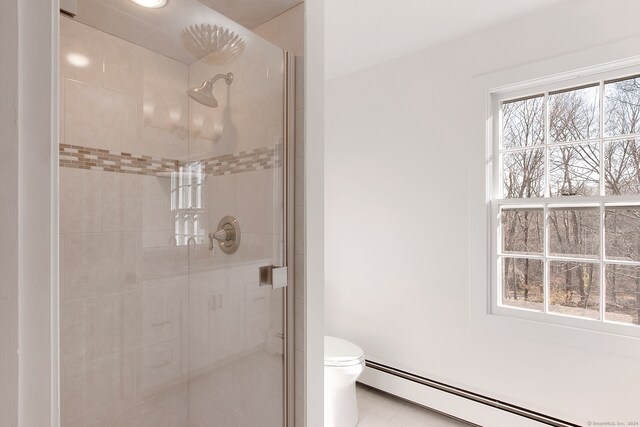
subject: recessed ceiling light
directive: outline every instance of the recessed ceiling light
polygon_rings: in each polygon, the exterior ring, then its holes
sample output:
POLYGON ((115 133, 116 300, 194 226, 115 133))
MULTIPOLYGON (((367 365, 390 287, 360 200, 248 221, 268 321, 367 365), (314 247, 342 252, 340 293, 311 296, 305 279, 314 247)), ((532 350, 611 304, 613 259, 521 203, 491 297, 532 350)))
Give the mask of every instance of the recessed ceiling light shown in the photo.
POLYGON ((148 8, 160 8, 166 5, 167 4, 167 0, 130 0, 133 2, 141 6, 148 8))

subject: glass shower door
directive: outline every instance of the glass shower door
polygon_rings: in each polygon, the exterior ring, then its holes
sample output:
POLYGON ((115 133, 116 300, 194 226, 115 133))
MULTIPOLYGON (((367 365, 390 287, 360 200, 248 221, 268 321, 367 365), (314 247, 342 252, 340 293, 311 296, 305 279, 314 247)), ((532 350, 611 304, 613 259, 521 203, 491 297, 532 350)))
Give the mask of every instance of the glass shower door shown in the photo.
POLYGON ((89 7, 74 19, 62 18, 60 24, 60 284, 60 384, 61 426, 66 427, 281 427, 285 425, 285 290, 259 285, 261 267, 284 265, 284 186, 283 153, 287 118, 285 112, 287 90, 284 52, 196 1, 167 3, 188 16, 224 24, 241 35, 246 45, 232 58, 214 54, 182 62, 127 40, 120 26, 90 20, 101 13, 89 7), (213 93, 203 104, 189 97, 188 92, 213 78, 213 93))
POLYGON ((216 75, 233 73, 232 84, 214 83, 213 92, 219 107, 213 108, 193 99, 189 99, 189 159, 181 165, 173 180, 177 232, 185 236, 188 249, 187 343, 185 348, 188 373, 188 418, 191 426, 247 426, 284 427, 285 366, 284 347, 284 290, 259 285, 260 267, 283 264, 283 143, 285 132, 285 68, 283 51, 251 33, 247 38, 246 48, 240 57, 231 63, 217 64, 204 58, 189 66, 189 87, 194 88, 216 75))

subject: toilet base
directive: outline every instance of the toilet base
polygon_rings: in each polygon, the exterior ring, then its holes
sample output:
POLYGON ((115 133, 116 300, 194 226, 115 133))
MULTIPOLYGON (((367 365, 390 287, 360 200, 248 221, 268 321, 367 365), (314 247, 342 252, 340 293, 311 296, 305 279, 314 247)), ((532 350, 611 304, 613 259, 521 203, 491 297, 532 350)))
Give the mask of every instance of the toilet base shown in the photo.
POLYGON ((325 394, 324 427, 355 427, 359 419, 357 404, 355 381, 347 385, 331 390, 325 389, 325 394))

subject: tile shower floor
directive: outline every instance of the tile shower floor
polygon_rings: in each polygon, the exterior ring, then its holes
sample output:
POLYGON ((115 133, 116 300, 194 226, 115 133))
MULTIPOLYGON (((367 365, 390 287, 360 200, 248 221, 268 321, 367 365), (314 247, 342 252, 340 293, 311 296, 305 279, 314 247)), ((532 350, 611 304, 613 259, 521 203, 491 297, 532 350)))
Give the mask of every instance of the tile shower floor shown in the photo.
POLYGON ((357 395, 359 415, 359 422, 357 427, 468 427, 470 424, 450 418, 417 405, 408 402, 391 395, 361 384, 357 384, 357 395))

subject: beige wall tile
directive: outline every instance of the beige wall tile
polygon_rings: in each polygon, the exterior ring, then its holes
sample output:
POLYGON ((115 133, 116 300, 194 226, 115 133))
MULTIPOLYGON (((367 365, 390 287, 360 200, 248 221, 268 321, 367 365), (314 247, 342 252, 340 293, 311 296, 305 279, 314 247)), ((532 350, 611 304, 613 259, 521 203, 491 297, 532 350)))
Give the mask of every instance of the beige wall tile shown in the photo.
POLYGON ((146 287, 142 292, 142 310, 143 324, 142 343, 147 345, 158 343, 166 339, 165 330, 166 323, 172 320, 167 315, 165 311, 165 294, 163 285, 154 287, 146 287))
POLYGON ((141 109, 142 127, 142 151, 151 155, 185 160, 188 153, 188 97, 186 92, 188 85, 188 66, 158 55, 145 55, 143 69, 143 97, 141 109))
POLYGON ((266 262, 272 262, 272 258, 274 254, 274 238, 272 234, 261 234, 245 233, 243 232, 241 244, 236 254, 235 262, 242 262, 262 260, 266 262))
POLYGON ((209 280, 202 278, 206 281, 192 288, 193 292, 189 300, 189 343, 190 367, 202 367, 242 352, 245 348, 245 294, 242 286, 219 285, 211 275, 209 280))
POLYGON ((102 85, 103 57, 103 44, 100 32, 70 19, 62 17, 60 20, 60 72, 63 77, 91 84, 98 85, 102 85))
POLYGON ((258 234, 270 234, 274 233, 274 209, 279 208, 278 201, 274 200, 274 185, 276 169, 269 169, 252 172, 237 174, 236 182, 237 204, 237 211, 235 215, 239 222, 243 232, 258 234))
POLYGON ((133 44, 105 33, 100 33, 103 39, 104 55, 103 85, 105 88, 126 93, 138 97, 142 96, 143 90, 143 83, 144 69, 143 65, 145 57, 155 55, 149 51, 133 44))
POLYGON ((264 312, 246 317, 246 348, 250 349, 254 347, 265 343, 267 338, 267 333, 269 329, 270 317, 268 312, 264 312))
MULTIPOLYGON (((208 237, 204 236, 202 238, 203 242, 197 245, 191 242, 188 249, 189 253, 189 270, 190 274, 200 271, 205 271, 209 269, 213 269, 231 262, 230 255, 223 253, 214 243, 214 249, 209 251, 208 237)), ((232 255, 235 257, 237 253, 232 255)))
POLYGON ((281 100, 284 89, 284 84, 282 80, 277 80, 255 88, 255 93, 253 102, 260 106, 259 110, 263 114, 259 115, 260 131, 267 136, 265 140, 258 138, 254 145, 249 144, 248 148, 258 148, 264 146, 272 146, 282 143, 284 134, 283 126, 284 110, 284 105, 281 100), (263 106, 270 106, 268 109, 263 106))
POLYGON ((140 231, 142 228, 143 212, 141 201, 143 194, 143 177, 138 175, 105 172, 103 176, 103 200, 102 204, 103 216, 103 229, 105 232, 110 231, 140 231))
POLYGON ((258 146, 265 146, 267 141, 266 132, 260 133, 264 130, 262 116, 262 110, 259 106, 255 97, 257 93, 255 89, 262 86, 257 86, 250 90, 239 92, 235 92, 231 95, 230 104, 231 109, 227 117, 231 119, 225 121, 225 130, 230 127, 235 131, 233 132, 225 132, 221 141, 221 146, 223 143, 228 145, 230 150, 236 152, 251 148, 258 146))
POLYGON ((103 172, 79 169, 60 168, 59 173, 60 233, 102 232, 102 176, 103 172))
POLYGON ((244 329, 246 316, 245 311, 245 296, 243 290, 230 287, 222 291, 218 301, 218 305, 215 311, 215 334, 212 338, 212 346, 215 356, 214 360, 219 360, 242 352, 246 346, 244 329))
POLYGON ((188 255, 188 248, 185 246, 168 246, 166 247, 147 247, 141 248, 140 259, 140 266, 142 279, 147 280, 171 277, 187 274, 189 262, 188 255))
POLYGON ((80 364, 61 367, 61 417, 63 426, 86 426, 100 419, 130 407, 135 403, 135 351, 113 355, 80 364))
MULTIPOLYGON (((189 100, 189 149, 190 159, 196 160, 223 154, 229 154, 234 152, 237 130, 235 122, 235 113, 232 115, 226 103, 226 98, 222 98, 227 91, 223 91, 223 96, 220 96, 216 93, 219 103, 219 107, 215 109, 204 106, 192 100, 189 100)), ((235 93, 231 102, 235 103, 235 93)))
POLYGON ((61 329, 61 362, 66 365, 79 362, 92 360, 112 354, 119 353, 132 348, 140 341, 142 326, 141 298, 139 292, 127 292, 71 301, 62 301, 61 306, 61 324, 66 327, 61 329))
POLYGON ((137 141, 137 124, 138 120, 137 109, 138 101, 134 96, 71 80, 66 80, 65 85, 65 141, 69 144, 99 148, 123 152, 137 153, 139 147, 137 141))
POLYGON ((139 386, 138 384, 140 398, 145 398, 174 384, 182 376, 182 349, 180 337, 168 341, 138 349, 139 386))
POLYGON ((139 343, 142 335, 142 307, 141 294, 137 292, 127 292, 86 299, 83 303, 84 307, 83 320, 84 326, 85 360, 91 360, 115 353, 120 353, 133 348, 139 343))
MULTIPOLYGON (((171 180, 169 177, 141 176, 142 186, 142 230, 148 231, 166 230, 172 234, 175 226, 175 215, 171 209, 171 180)), ((140 198, 136 201, 140 206, 140 198)))
POLYGON ((222 66, 212 65, 206 57, 189 65, 189 87, 197 87, 204 81, 219 73, 234 72, 234 81, 228 88, 222 81, 215 84, 214 93, 219 102, 219 107, 215 109, 204 107, 190 100, 190 146, 193 152, 213 155, 226 154, 273 144, 274 139, 271 116, 276 115, 279 132, 281 135, 282 108, 260 108, 261 105, 276 105, 281 102, 282 84, 282 53, 278 48, 258 37, 251 37, 247 42, 247 47, 243 54, 232 63, 222 66), (264 100, 268 104, 261 104, 264 100))
MULTIPOLYGON (((187 122, 188 110, 186 99, 184 105, 175 107, 166 107, 166 104, 153 104, 161 111, 166 111, 166 116, 173 115, 179 117, 177 124, 173 124, 173 120, 162 120, 164 124, 156 124, 145 119, 142 125, 142 135, 140 151, 144 154, 159 157, 178 160, 187 160, 189 151, 188 142, 187 122)), ((143 110, 148 107, 142 106, 143 110)), ((144 103, 149 102, 145 99, 144 103)), ((157 120, 155 116, 153 120, 157 120)))
POLYGON ((92 296, 135 289, 139 277, 136 261, 136 248, 140 239, 138 233, 92 233, 90 234, 71 234, 66 236, 64 240, 64 279, 62 283, 65 299, 72 299, 92 296))
POLYGON ((267 312, 270 310, 270 295, 272 291, 269 287, 258 287, 257 284, 248 289, 245 286, 245 294, 246 316, 250 316, 267 312))
MULTIPOLYGON (((269 309, 270 321, 270 328, 269 335, 275 332, 284 333, 284 320, 283 316, 284 310, 284 288, 277 289, 271 290, 270 295, 270 305, 269 309)), ((273 339, 270 335, 267 340, 273 339)), ((285 343, 281 341, 283 344, 285 343)))
POLYGON ((171 230, 155 231, 143 231, 142 236, 142 247, 146 248, 155 247, 162 247, 175 245, 175 236, 174 231, 172 228, 171 230))
POLYGON ((65 365, 74 364, 83 361, 85 357, 85 328, 84 305, 83 300, 75 300, 71 301, 62 301, 60 304, 60 361, 61 365, 65 365))
MULTIPOLYGON (((221 218, 227 215, 238 216, 237 191, 237 174, 231 175, 222 175, 214 176, 210 175, 206 177, 203 190, 205 206, 209 220, 209 230, 214 232, 221 218)), ((241 224, 241 231, 243 228, 243 224, 241 224)))
POLYGON ((187 308, 187 289, 188 283, 186 275, 177 277, 161 279, 159 285, 152 286, 149 282, 145 282, 142 293, 143 313, 143 329, 141 342, 144 344, 154 344, 174 338, 179 337, 182 332, 182 327, 187 308))

